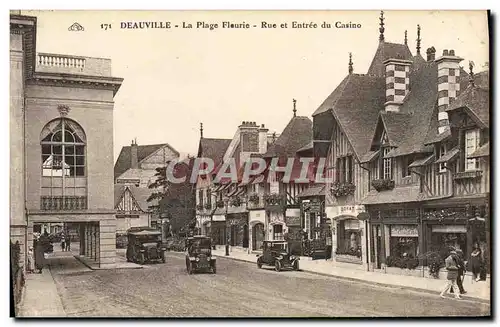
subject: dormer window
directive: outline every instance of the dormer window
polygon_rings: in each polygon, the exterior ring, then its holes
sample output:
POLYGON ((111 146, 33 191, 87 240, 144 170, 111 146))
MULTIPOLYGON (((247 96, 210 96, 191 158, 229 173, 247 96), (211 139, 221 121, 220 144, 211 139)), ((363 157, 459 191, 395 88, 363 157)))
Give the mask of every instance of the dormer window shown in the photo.
POLYGON ((479 170, 479 160, 476 158, 467 158, 471 155, 479 148, 480 144, 480 129, 472 129, 465 132, 465 170, 468 171, 475 170, 479 170))
MULTIPOLYGON (((447 147, 444 143, 439 145, 437 157, 438 159, 444 156, 447 152, 447 147)), ((439 163, 439 168, 438 166, 439 172, 439 173, 443 173, 446 172, 446 164, 444 161, 443 163, 439 163)))
POLYGON ((387 179, 391 180, 392 178, 392 165, 393 159, 391 158, 386 158, 386 155, 392 150, 391 147, 384 147, 382 152, 383 154, 382 169, 382 173, 383 179, 387 179))

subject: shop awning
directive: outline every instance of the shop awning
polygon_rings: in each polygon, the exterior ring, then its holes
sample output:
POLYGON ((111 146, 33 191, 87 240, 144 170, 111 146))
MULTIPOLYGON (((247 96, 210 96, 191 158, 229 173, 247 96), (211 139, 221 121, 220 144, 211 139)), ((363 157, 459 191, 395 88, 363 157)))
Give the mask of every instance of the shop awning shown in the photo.
POLYGON ((420 187, 410 186, 403 187, 398 187, 390 190, 379 192, 375 190, 370 191, 361 202, 361 203, 365 205, 376 204, 386 204, 397 203, 414 202, 419 201, 423 198, 420 192, 420 187))
POLYGON ((459 149, 457 148, 455 148, 449 151, 444 155, 437 160, 436 161, 435 163, 437 164, 442 163, 446 163, 450 161, 455 159, 458 155, 459 153, 459 149))
POLYGON ((360 163, 367 163, 372 161, 379 155, 380 151, 381 150, 376 150, 378 151, 370 151, 363 156, 360 161, 360 163))
POLYGON ((468 158, 474 158, 485 157, 490 155, 489 142, 485 144, 484 144, 470 155, 469 154, 468 158))
POLYGON ((422 159, 416 160, 407 167, 411 168, 424 166, 430 163, 434 160, 434 154, 431 155, 427 157, 422 159))
POLYGON ((320 196, 324 195, 325 186, 324 184, 322 185, 313 185, 306 189, 297 196, 299 197, 305 197, 320 196))

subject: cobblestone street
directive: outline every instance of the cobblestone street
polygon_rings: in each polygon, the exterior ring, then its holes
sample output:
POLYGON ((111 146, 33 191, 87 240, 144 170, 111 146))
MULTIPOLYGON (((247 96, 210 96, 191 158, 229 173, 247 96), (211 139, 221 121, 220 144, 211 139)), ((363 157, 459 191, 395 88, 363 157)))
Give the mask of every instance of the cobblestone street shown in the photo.
POLYGON ((143 269, 132 269, 91 271, 82 266, 79 262, 69 257, 55 258, 51 260, 51 269, 67 316, 118 317, 132 316, 139 317, 264 317, 270 316, 291 317, 326 317, 423 316, 448 316, 459 315, 474 316, 487 315, 490 310, 490 305, 464 300, 442 299, 435 295, 424 294, 411 291, 404 291, 335 279, 303 272, 286 271, 278 273, 270 269, 258 269, 255 265, 223 258, 218 259, 218 274, 202 274, 188 275, 185 270, 183 253, 169 253, 166 264, 149 264, 143 269))

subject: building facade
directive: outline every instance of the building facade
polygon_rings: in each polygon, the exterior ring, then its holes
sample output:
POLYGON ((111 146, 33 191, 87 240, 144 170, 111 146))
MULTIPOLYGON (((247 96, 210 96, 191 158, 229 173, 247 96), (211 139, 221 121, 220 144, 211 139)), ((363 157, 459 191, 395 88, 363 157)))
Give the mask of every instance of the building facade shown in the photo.
POLYGON ((32 243, 33 229, 45 223, 78 223, 80 234, 80 253, 103 266, 113 266, 115 254, 115 226, 112 167, 113 163, 113 120, 114 98, 124 79, 111 76, 111 61, 106 59, 43 53, 36 53, 36 18, 18 15, 10 15, 11 31, 10 45, 11 55, 11 234, 13 239, 21 241, 24 252, 27 245, 32 243))
POLYGON ((405 40, 404 44, 386 42, 384 35, 384 18, 382 14, 378 47, 367 74, 355 74, 351 57, 348 66, 348 75, 317 110, 314 114, 314 143, 315 155, 327 155, 329 174, 333 181, 325 188, 326 214, 332 221, 333 258, 337 261, 346 261, 359 264, 365 269, 384 269, 389 266, 426 266, 430 257, 445 256, 450 246, 462 249, 468 258, 474 244, 479 244, 488 257, 489 239, 489 101, 488 73, 468 74, 458 64, 463 60, 452 50, 443 50, 443 55, 436 59, 434 47, 428 47, 425 60, 420 53, 421 46, 420 31, 418 26, 416 54, 412 54, 405 40))

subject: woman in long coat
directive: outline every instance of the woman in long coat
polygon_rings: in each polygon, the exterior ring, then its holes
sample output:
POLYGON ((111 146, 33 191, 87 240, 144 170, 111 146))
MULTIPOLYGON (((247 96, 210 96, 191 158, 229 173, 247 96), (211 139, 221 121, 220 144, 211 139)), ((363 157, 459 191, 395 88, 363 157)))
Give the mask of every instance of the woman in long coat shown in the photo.
POLYGON ((44 246, 41 241, 40 239, 36 242, 35 247, 35 267, 38 271, 38 273, 41 273, 43 268, 45 264, 44 250, 44 246))

